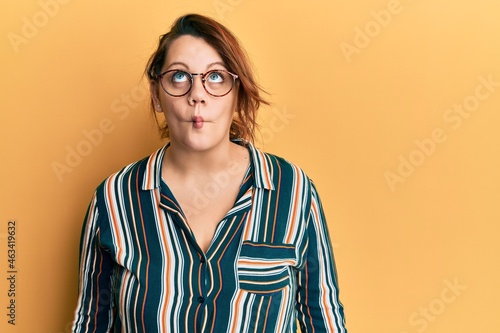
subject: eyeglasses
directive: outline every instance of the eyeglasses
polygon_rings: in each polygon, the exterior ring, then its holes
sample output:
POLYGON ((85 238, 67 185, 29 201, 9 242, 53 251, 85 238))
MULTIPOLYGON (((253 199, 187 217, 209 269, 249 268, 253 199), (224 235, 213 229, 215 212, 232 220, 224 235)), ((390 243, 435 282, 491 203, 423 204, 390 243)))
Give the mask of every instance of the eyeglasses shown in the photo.
POLYGON ((168 94, 174 97, 180 97, 186 95, 192 88, 194 81, 194 76, 201 76, 201 79, 203 86, 207 93, 215 97, 222 97, 226 95, 231 91, 238 77, 239 76, 225 70, 211 70, 205 73, 191 73, 181 70, 174 69, 161 73, 157 77, 164 91, 168 94))

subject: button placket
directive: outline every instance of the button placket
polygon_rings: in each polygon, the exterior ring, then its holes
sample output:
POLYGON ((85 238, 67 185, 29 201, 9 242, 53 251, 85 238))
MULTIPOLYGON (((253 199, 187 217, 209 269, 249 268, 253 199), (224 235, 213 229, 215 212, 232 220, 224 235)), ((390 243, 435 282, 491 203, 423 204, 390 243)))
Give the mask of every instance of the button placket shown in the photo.
POLYGON ((200 253, 200 280, 201 280, 199 284, 201 289, 200 292, 201 295, 197 299, 200 304, 204 303, 207 293, 208 288, 207 283, 208 283, 207 278, 207 270, 208 270, 206 257, 204 253, 200 253))

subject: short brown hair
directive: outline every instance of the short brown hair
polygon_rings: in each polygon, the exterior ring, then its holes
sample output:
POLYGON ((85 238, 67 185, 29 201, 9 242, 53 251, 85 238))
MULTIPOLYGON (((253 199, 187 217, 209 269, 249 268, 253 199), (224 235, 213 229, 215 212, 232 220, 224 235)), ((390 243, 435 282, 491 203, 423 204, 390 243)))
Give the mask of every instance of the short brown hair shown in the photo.
MULTIPOLYGON (((254 133, 257 126, 256 121, 257 111, 261 104, 270 105, 267 101, 261 97, 262 90, 256 82, 248 59, 237 39, 227 28, 218 22, 208 17, 197 14, 190 14, 179 17, 173 24, 170 31, 160 37, 157 49, 149 59, 145 73, 149 80, 158 84, 157 77, 163 67, 169 48, 174 40, 185 35, 201 38, 218 52, 229 71, 238 75, 240 82, 237 86, 237 109, 230 128, 230 139, 242 138, 250 142, 254 142, 254 133)), ((168 123, 159 123, 154 106, 154 101, 151 97, 151 109, 154 115, 162 138, 169 138, 168 123)))

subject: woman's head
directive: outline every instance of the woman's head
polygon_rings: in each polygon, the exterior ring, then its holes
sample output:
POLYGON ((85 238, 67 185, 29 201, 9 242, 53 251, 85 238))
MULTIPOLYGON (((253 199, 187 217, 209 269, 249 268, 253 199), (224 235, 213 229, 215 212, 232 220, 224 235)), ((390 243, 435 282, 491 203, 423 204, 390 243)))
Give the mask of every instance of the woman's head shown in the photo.
MULTIPOLYGON (((225 26, 210 18, 196 14, 190 14, 178 18, 172 26, 170 31, 160 37, 158 47, 149 60, 146 70, 146 74, 156 92, 162 89, 158 77, 162 72, 171 44, 180 37, 188 35, 194 37, 203 39, 209 45, 214 48, 219 55, 228 71, 237 75, 238 79, 235 86, 237 99, 235 111, 230 128, 230 139, 242 138, 253 142, 256 123, 256 113, 261 103, 268 104, 260 95, 261 90, 255 80, 248 59, 236 38, 225 26)), ((166 122, 161 124, 156 117, 159 128, 162 137, 169 138, 169 128, 166 122)), ((154 99, 152 95, 151 107, 156 118, 154 99)))

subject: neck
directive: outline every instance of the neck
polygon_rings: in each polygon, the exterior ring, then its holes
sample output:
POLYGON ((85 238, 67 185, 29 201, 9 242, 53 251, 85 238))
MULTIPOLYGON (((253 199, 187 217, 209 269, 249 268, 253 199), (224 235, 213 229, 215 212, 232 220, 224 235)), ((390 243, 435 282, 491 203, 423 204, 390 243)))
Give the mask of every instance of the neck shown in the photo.
POLYGON ((163 164, 163 170, 173 171, 177 174, 184 175, 206 174, 211 172, 215 172, 226 169, 234 165, 235 161, 239 162, 241 154, 240 147, 228 140, 228 141, 214 147, 208 150, 201 151, 197 151, 186 149, 175 143, 171 143, 170 147, 166 151, 163 164))

